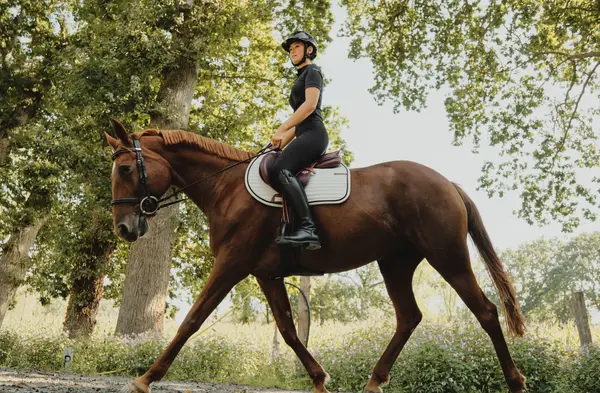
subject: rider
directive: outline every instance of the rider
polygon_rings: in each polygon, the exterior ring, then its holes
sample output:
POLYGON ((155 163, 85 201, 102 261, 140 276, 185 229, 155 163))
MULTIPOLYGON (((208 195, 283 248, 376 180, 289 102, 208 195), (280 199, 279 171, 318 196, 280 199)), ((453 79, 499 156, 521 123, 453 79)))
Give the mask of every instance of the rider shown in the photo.
POLYGON ((321 110, 321 104, 323 81, 321 69, 311 61, 316 57, 318 49, 315 39, 309 33, 298 31, 290 35, 281 45, 288 52, 292 64, 296 67, 298 76, 292 87, 289 102, 294 111, 293 115, 278 128, 271 141, 274 148, 281 148, 286 147, 270 169, 269 177, 272 181, 272 186, 285 197, 286 201, 291 205, 299 220, 299 228, 289 235, 279 236, 276 240, 277 244, 301 245, 313 250, 320 248, 320 241, 303 186, 295 177, 296 173, 316 161, 326 150, 329 141, 327 131, 324 125, 321 110))

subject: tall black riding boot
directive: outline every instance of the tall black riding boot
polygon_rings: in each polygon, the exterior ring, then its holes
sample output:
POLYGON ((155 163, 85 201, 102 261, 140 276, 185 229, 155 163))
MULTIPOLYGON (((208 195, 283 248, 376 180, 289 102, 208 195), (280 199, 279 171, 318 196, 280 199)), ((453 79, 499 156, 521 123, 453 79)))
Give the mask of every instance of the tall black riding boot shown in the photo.
POLYGON ((284 169, 279 172, 277 179, 281 187, 281 190, 285 199, 292 207, 298 219, 300 227, 293 233, 283 236, 277 237, 275 241, 279 244, 286 244, 294 246, 305 246, 309 250, 316 250, 321 248, 320 240, 316 232, 316 226, 307 199, 303 186, 293 174, 289 171, 284 169))

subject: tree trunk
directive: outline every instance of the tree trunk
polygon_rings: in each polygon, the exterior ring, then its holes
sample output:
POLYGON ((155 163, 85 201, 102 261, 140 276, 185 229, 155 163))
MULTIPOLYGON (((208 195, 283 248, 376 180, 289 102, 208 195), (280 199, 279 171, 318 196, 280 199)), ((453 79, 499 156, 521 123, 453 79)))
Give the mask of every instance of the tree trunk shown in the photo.
MULTIPOLYGON (((20 228, 16 228, 3 248, 0 258, 0 327, 1 327, 10 303, 13 299, 18 287, 24 282, 25 276, 32 264, 28 254, 36 239, 38 232, 48 219, 44 218, 36 222, 27 223, 20 228)), ((0 120, 0 168, 8 166, 12 144, 9 130, 26 125, 35 115, 41 101, 41 94, 37 93, 25 98, 31 98, 29 104, 19 107, 8 117, 0 120)), ((35 207, 37 202, 46 200, 43 195, 42 198, 30 198, 26 203, 27 207, 35 207)))
MULTIPOLYGON (((299 293, 298 302, 298 336, 302 343, 307 347, 309 335, 309 312, 308 305, 305 301, 301 293, 299 293)), ((310 298, 311 278, 308 276, 302 276, 300 280, 300 288, 310 303, 310 298)), ((297 358, 296 364, 297 372, 302 372, 304 368, 301 362, 297 358)))
POLYGON ((44 218, 22 228, 16 230, 12 233, 3 249, 3 253, 0 259, 0 327, 1 327, 10 303, 12 300, 18 288, 23 282, 27 272, 31 266, 31 261, 28 254, 36 239, 38 232, 48 219, 44 218))
MULTIPOLYGON (((161 209, 155 217, 151 219, 151 226, 148 233, 131 246, 128 263, 123 298, 119 313, 116 334, 128 334, 139 333, 150 330, 162 332, 172 257, 172 246, 175 242, 176 218, 176 205, 165 209, 161 209)), ((180 56, 168 67, 163 70, 162 84, 159 91, 156 109, 151 114, 151 126, 161 129, 185 129, 188 123, 191 104, 194 94, 198 72, 197 61, 180 56)))
POLYGON ((272 360, 273 364, 279 357, 280 353, 280 345, 281 347, 280 338, 280 333, 278 329, 276 322, 274 325, 274 332, 272 350, 272 360))
POLYGON ((587 310, 585 305, 585 301, 583 292, 575 292, 572 299, 576 324, 580 339, 581 346, 584 351, 592 345, 592 337, 589 323, 587 310))
POLYGON ((170 274, 172 248, 176 223, 176 206, 171 206, 160 211, 150 222, 151 226, 147 235, 139 239, 130 249, 124 286, 124 291, 116 328, 116 334, 137 334, 148 331, 162 332, 170 274))
POLYGON ((270 309, 268 304, 265 304, 265 309, 266 315, 265 313, 266 320, 266 324, 269 324, 270 322, 270 309))
POLYGON ((97 314, 100 302, 103 296, 103 288, 104 274, 93 277, 80 277, 74 280, 70 293, 65 319, 63 327, 68 336, 73 339, 80 338, 89 338, 92 334, 96 324, 97 314))
MULTIPOLYGON (((306 347, 309 335, 309 313, 308 306, 303 297, 302 294, 299 294, 298 307, 298 337, 306 347)), ((311 278, 307 276, 302 276, 300 280, 300 288, 310 303, 311 278)))
MULTIPOLYGON (((87 256, 84 263, 77 265, 72 274, 72 281, 68 304, 63 327, 66 332, 68 332, 70 338, 87 338, 91 336, 96 324, 96 320, 100 302, 103 296, 104 269, 115 247, 114 241, 102 241, 103 236, 96 236, 92 241, 92 246, 81 251, 87 256)), ((104 230, 111 230, 107 228, 104 230)))
POLYGON ((0 167, 8 165, 9 161, 9 157, 11 149, 11 140, 8 132, 4 130, 0 130, 0 167))

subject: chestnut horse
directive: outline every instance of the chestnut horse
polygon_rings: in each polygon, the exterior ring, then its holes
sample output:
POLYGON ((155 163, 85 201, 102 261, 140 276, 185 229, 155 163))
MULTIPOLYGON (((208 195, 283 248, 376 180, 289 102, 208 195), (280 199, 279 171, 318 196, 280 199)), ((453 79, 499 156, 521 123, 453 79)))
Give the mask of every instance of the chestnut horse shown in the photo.
MULTIPOLYGON (((365 389, 369 392, 382 392, 381 387, 389 382, 391 368, 411 334, 422 319, 412 288, 413 273, 424 257, 455 290, 474 315, 491 339, 511 393, 523 393, 525 379, 513 362, 502 331, 496 306, 487 299, 477 282, 470 265, 467 236, 471 236, 490 273, 501 299, 509 331, 517 335, 524 334, 524 321, 512 286, 494 249, 475 205, 463 190, 430 168, 409 161, 396 161, 351 170, 352 192, 347 202, 337 205, 321 205, 312 207, 323 246, 319 251, 300 250, 297 262, 306 270, 333 273, 350 270, 377 261, 396 314, 396 332, 374 369, 365 389)), ((272 279, 281 272, 280 251, 274 241, 280 225, 280 210, 260 204, 245 190, 244 177, 248 163, 243 163, 186 189, 185 193, 209 219, 210 246, 216 260, 202 291, 169 345, 146 373, 128 384, 126 392, 149 392, 149 386, 163 377, 186 341, 201 325, 235 285, 250 274, 256 278, 268 301, 281 334, 303 364, 314 384, 314 392, 327 392, 325 385, 328 375, 297 337, 286 289, 282 279, 272 279)), ((116 139, 106 133, 106 139, 115 152, 112 179, 114 230, 131 243, 147 231, 144 210, 138 203, 148 194, 157 199, 172 186, 183 187, 237 162, 251 158, 252 154, 190 132, 146 130, 130 136, 122 125, 115 121, 113 125, 116 139), (141 168, 135 159, 139 152, 144 160, 141 168)))

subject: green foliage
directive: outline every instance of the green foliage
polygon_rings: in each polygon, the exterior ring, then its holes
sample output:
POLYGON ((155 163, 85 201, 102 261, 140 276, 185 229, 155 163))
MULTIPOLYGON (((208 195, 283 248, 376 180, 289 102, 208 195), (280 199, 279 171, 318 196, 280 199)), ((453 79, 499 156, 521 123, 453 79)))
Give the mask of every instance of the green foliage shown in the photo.
MULTIPOLYGON (((348 322, 366 320, 378 309, 388 313, 394 313, 386 293, 380 273, 376 264, 370 264, 351 273, 335 275, 326 275, 322 277, 315 277, 311 278, 310 306, 313 323, 318 322, 322 324, 326 322, 348 322)), ((236 285, 232 292, 232 302, 239 307, 232 311, 236 322, 249 323, 256 321, 262 313, 264 320, 269 321, 271 317, 271 312, 267 302, 256 281, 253 277, 249 277, 236 285)), ((301 295, 297 289, 286 285, 292 310, 297 310, 298 300, 301 295)), ((288 277, 285 281, 299 286, 299 277, 288 277)))
POLYGON ((419 110, 425 107, 429 93, 442 88, 449 89, 445 105, 455 145, 471 140, 476 152, 482 143, 494 147, 498 158, 485 162, 479 184, 491 196, 518 190, 522 199, 519 215, 531 223, 545 224, 552 219, 561 222, 564 230, 569 231, 580 224, 581 219, 595 220, 600 202, 597 189, 589 179, 600 182, 595 172, 600 162, 597 130, 593 129, 592 122, 600 113, 598 102, 600 59, 600 11, 596 1, 588 0, 573 2, 532 0, 486 1, 431 1, 427 2, 344 0, 348 15, 344 34, 351 38, 350 58, 370 57, 375 71, 375 84, 370 90, 378 102, 391 101, 396 109, 419 110))
MULTIPOLYGON (((10 1, 0 4, 0 195, 0 240, 17 228, 42 216, 51 218, 37 240, 34 266, 28 282, 42 293, 43 302, 55 296, 67 297, 77 279, 106 275, 110 280, 104 295, 118 301, 122 291, 128 247, 115 241, 110 216, 110 156, 102 136, 110 117, 121 119, 133 132, 148 126, 153 118, 170 116, 159 94, 164 75, 176 68, 182 59, 195 62, 199 70, 188 130, 252 151, 264 145, 278 126, 278 120, 288 109, 287 97, 294 73, 285 52, 279 47, 280 37, 295 29, 299 19, 319 39, 321 52, 326 47, 333 20, 329 2, 257 1, 242 2, 230 0, 188 3, 170 0, 102 1, 10 1)), ((198 294, 214 260, 209 249, 206 221, 191 203, 182 208, 174 254, 171 296, 186 292, 191 299, 198 294)), ((333 147, 348 151, 339 133, 348 123, 335 109, 326 109, 333 147)), ((345 159, 348 163, 353 156, 346 154, 345 159)))
MULTIPOLYGON (((234 304, 238 306, 233 312, 236 321, 244 324, 256 321, 259 314, 266 310, 267 303, 266 299, 260 290, 258 283, 251 275, 236 285, 231 295, 231 298, 234 304)), ((268 309, 266 317, 268 318, 270 314, 270 309, 268 309)))
MULTIPOLYGON (((454 393, 505 393, 506 385, 491 342, 479 326, 435 326, 422 324, 414 333, 392 369, 390 386, 386 389, 393 392, 454 393)), ((278 358, 270 359, 271 328, 268 334, 260 336, 213 334, 192 338, 181 351, 167 375, 169 379, 235 383, 303 389, 309 388, 311 384, 307 377, 294 377, 293 353, 286 347, 278 358)), ((168 343, 166 339, 151 335, 124 338, 115 336, 97 337, 82 342, 69 340, 65 335, 51 332, 19 333, 3 330, 0 334, 0 367, 61 369, 60 360, 65 347, 72 347, 74 351, 73 371, 91 373, 117 371, 121 375, 136 375, 138 369, 145 370, 168 343)), ((528 391, 532 393, 558 393, 566 391, 577 393, 598 393, 598 373, 600 362, 600 350, 594 347, 584 354, 567 347, 559 340, 532 336, 526 338, 509 340, 509 348, 518 367, 527 378, 528 391)), ((347 334, 339 334, 335 326, 329 326, 327 334, 314 336, 311 352, 332 377, 328 385, 330 391, 361 391, 368 379, 376 362, 391 338, 394 328, 391 324, 385 323, 375 327, 371 326, 352 331, 347 334)))
MULTIPOLYGON (((597 309, 600 308, 600 298, 597 290, 600 285, 600 233, 596 232, 577 236, 568 241, 550 240, 540 239, 533 242, 524 244, 516 249, 503 251, 501 257, 516 287, 522 311, 528 318, 538 321, 556 321, 565 322, 573 318, 571 305, 573 292, 584 292, 586 300, 597 309)), ((488 292, 494 300, 497 295, 488 281, 488 292)))
POLYGON ((373 263, 358 269, 355 272, 335 275, 327 275, 322 278, 315 279, 311 293, 311 311, 315 319, 322 324, 327 321, 347 322, 365 320, 372 316, 376 310, 383 310, 388 313, 393 313, 390 300, 386 293, 382 278, 379 272, 377 265, 373 263))
POLYGON ((590 348, 587 352, 580 356, 575 356, 565 370, 563 383, 564 391, 569 391, 575 393, 600 393, 600 347, 595 346, 590 348))
POLYGON ((2 367, 21 368, 32 368, 52 370, 59 370, 62 366, 62 356, 65 345, 68 341, 65 336, 42 334, 41 332, 35 333, 29 333, 26 337, 22 336, 23 332, 15 332, 3 330, 0 334, 0 363, 2 367))

